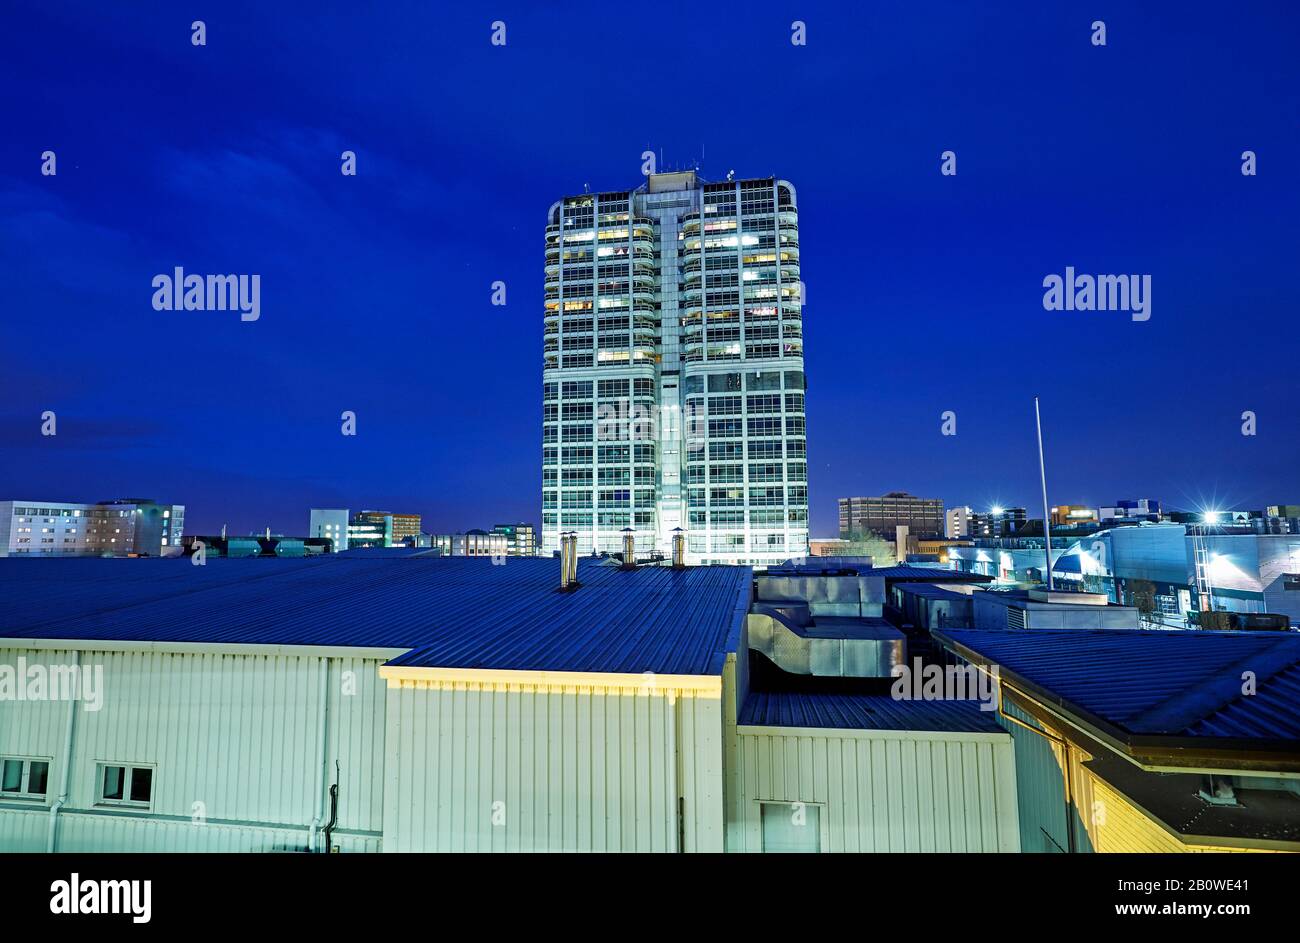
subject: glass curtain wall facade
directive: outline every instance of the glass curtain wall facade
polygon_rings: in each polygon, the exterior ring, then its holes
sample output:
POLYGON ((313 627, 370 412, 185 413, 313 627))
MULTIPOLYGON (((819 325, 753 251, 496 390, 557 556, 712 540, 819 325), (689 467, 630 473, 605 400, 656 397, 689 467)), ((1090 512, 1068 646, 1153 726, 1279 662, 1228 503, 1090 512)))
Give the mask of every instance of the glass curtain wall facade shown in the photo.
POLYGON ((686 531, 689 562, 764 565, 807 554, 807 478, 801 292, 796 196, 789 182, 772 179, 704 183, 692 172, 651 175, 637 191, 568 196, 552 206, 546 232, 543 423, 542 552, 556 551, 560 532, 575 531, 580 553, 621 551, 625 528, 634 530, 639 555, 657 551, 670 558, 674 529, 686 531))

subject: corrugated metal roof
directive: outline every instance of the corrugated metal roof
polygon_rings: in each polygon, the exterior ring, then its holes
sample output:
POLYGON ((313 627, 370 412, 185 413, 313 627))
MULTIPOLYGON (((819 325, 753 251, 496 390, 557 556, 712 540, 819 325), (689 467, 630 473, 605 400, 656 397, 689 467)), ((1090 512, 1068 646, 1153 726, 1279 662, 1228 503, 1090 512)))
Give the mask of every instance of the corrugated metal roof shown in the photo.
POLYGON ((876 576, 891 579, 925 580, 933 582, 991 582, 990 577, 934 566, 910 565, 905 564, 885 567, 871 567, 869 557, 814 556, 786 562, 778 566, 769 567, 765 572, 770 575, 833 575, 841 571, 851 571, 860 576, 876 576))
POLYGON ((209 559, 206 566, 191 566, 187 560, 125 560, 93 559, 0 560, 0 637, 343 646, 415 649, 399 661, 408 665, 499 669, 684 674, 720 673, 725 653, 735 649, 751 593, 752 571, 746 567, 639 568, 628 572, 589 558, 579 561, 579 590, 558 593, 559 561, 536 558, 510 558, 501 566, 488 559, 335 555, 311 559, 209 559))
POLYGON ((943 643, 955 642, 1000 668, 1004 676, 1012 674, 1114 726, 1134 734, 1300 740, 1300 637, 1292 633, 1122 630, 1012 631, 947 629, 932 633, 943 643), (1252 671, 1257 679, 1256 694, 1243 695, 1243 672, 1252 671))
POLYGON ((847 694, 829 693, 751 692, 746 699, 738 721, 740 725, 875 730, 994 733, 1005 732, 996 720, 997 711, 981 711, 977 701, 947 701, 897 700, 886 694, 847 694))

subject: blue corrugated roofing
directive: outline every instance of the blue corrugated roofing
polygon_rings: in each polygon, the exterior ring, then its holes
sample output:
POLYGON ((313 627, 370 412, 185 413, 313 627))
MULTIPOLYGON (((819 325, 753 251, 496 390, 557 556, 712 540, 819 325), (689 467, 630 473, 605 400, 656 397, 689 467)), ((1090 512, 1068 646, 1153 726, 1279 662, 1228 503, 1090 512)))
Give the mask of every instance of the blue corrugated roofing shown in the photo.
POLYGON ((558 593, 559 561, 536 558, 510 558, 501 566, 486 558, 370 557, 360 554, 301 559, 214 559, 195 567, 186 560, 0 559, 0 637, 338 646, 414 649, 399 662, 410 665, 499 669, 682 674, 717 674, 727 651, 735 650, 751 592, 752 572, 746 567, 639 568, 630 572, 589 559, 579 561, 579 590, 558 593))
POLYGON ((932 632, 950 648, 961 646, 1000 668, 1003 677, 1018 677, 1060 700, 1130 734, 1300 741, 1300 635, 1276 632, 1144 631, 1132 630, 946 630, 932 632), (1243 695, 1243 672, 1253 671, 1258 685, 1255 694, 1243 695))
POLYGON ((887 694, 841 694, 825 693, 751 692, 746 699, 739 720, 740 725, 877 730, 995 733, 1005 732, 996 720, 997 711, 981 711, 977 701, 948 701, 896 700, 887 694))
POLYGON ((780 565, 768 568, 767 573, 775 576, 792 574, 807 575, 833 575, 841 571, 851 571, 860 576, 877 576, 889 579, 911 579, 938 582, 990 582, 989 577, 952 570, 947 568, 904 564, 885 567, 871 567, 870 558, 821 556, 788 561, 780 565))

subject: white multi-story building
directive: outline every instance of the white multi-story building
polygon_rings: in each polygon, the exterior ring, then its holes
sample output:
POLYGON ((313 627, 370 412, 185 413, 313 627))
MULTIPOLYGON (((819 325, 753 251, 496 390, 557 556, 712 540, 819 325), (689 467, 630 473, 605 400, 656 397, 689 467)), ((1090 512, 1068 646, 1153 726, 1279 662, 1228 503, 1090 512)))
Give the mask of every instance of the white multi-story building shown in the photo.
POLYGON ((329 538, 332 542, 332 552, 340 552, 348 549, 348 527, 350 518, 348 509, 323 509, 311 508, 310 513, 308 536, 314 538, 329 538))
POLYGON ((128 499, 94 504, 24 500, 0 501, 0 556, 29 554, 82 555, 121 555, 140 554, 159 556, 181 552, 184 523, 184 506, 158 503, 148 499, 128 499))
POLYGON ((963 506, 947 509, 945 516, 945 538, 963 538, 969 536, 971 532, 971 519, 972 513, 971 508, 963 506))
POLYGON ((542 552, 556 551, 560 532, 577 532, 579 553, 621 551, 625 528, 635 531, 637 550, 671 555, 673 531, 684 529, 691 562, 768 564, 807 554, 807 479, 801 291, 796 197, 793 185, 774 178, 706 183, 693 172, 653 174, 637 190, 569 196, 551 206, 546 233, 542 552))

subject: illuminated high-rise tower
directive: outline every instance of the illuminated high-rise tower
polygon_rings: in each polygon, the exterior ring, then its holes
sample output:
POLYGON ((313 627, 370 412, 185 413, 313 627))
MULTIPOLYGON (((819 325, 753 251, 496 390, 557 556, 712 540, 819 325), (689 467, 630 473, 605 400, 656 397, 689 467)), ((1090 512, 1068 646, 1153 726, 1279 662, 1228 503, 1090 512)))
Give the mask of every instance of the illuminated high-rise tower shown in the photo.
POLYGON ((621 551, 625 528, 635 531, 638 552, 671 555, 672 533, 683 528, 691 562, 770 564, 806 554, 808 509, 801 290, 796 196, 793 186, 777 178, 706 183, 690 171, 650 175, 637 190, 569 196, 551 206, 546 233, 543 452, 543 550, 557 550, 559 532, 576 531, 580 553, 621 551))

